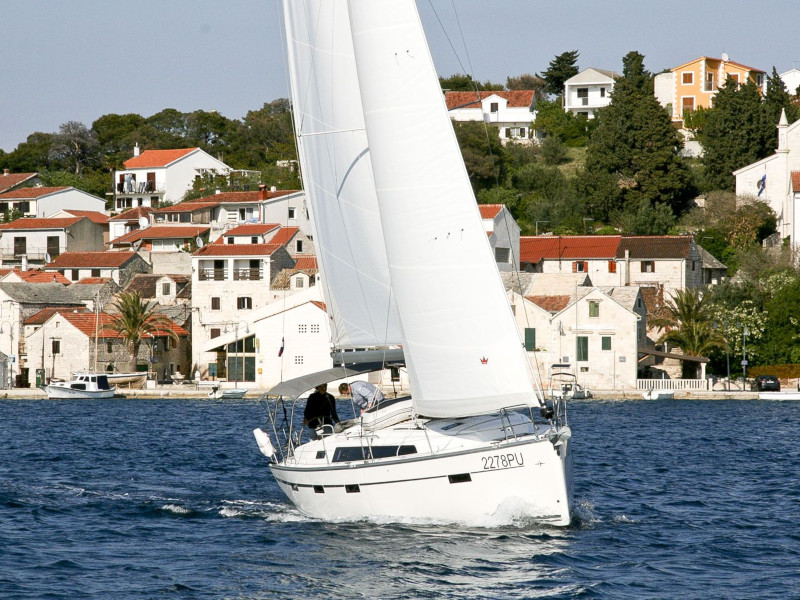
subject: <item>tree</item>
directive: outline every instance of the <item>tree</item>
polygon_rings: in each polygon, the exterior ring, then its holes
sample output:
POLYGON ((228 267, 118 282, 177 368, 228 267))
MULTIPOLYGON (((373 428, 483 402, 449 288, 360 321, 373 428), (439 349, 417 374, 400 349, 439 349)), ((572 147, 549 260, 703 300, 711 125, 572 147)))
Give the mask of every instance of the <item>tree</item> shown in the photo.
POLYGON ((466 168, 475 193, 482 189, 494 187, 505 179, 506 169, 504 152, 497 129, 480 122, 454 122, 455 132, 466 168))
POLYGON ((117 338, 122 338, 131 349, 132 361, 132 370, 135 370, 140 346, 146 338, 166 337, 176 342, 178 338, 172 328, 172 322, 166 315, 156 312, 155 307, 149 307, 138 292, 121 292, 112 306, 114 313, 110 322, 106 327, 117 334, 117 338))
POLYGON ((506 86, 507 90, 533 90, 536 92, 536 96, 544 96, 546 93, 546 83, 539 75, 523 74, 517 77, 507 77, 506 86))
POLYGON ((588 119, 584 116, 565 111, 558 101, 539 100, 536 105, 536 119, 533 127, 552 137, 558 137, 567 147, 576 147, 586 145, 589 136, 596 126, 598 119, 588 119))
POLYGON ((482 83, 473 79, 471 75, 465 74, 454 74, 447 78, 439 78, 441 88, 446 91, 480 91, 503 90, 503 84, 495 84, 488 81, 482 83))
POLYGON ((699 136, 704 151, 702 162, 705 169, 704 186, 706 190, 735 190, 735 180, 732 173, 736 170, 767 156, 762 121, 761 99, 757 87, 750 81, 740 87, 730 76, 716 95, 714 108, 710 110, 706 116, 705 123, 699 136))
POLYGON ((781 112, 785 111, 789 125, 797 120, 800 115, 800 108, 792 102, 792 97, 788 92, 784 83, 773 66, 772 75, 767 80, 767 85, 763 105, 763 134, 765 146, 765 156, 777 149, 777 134, 776 127, 780 119, 781 112))
POLYGON ((564 52, 556 56, 549 64, 548 69, 538 76, 542 78, 545 82, 547 93, 557 96, 562 96, 564 92, 564 85, 567 80, 578 74, 579 70, 576 63, 580 53, 576 50, 564 52))
MULTIPOLYGON (((713 320, 710 305, 700 291, 695 289, 677 290, 673 296, 665 301, 663 316, 657 317, 651 320, 651 324, 664 330, 660 339, 681 348, 684 354, 692 356, 707 356, 716 350, 725 348, 725 339, 713 326, 713 320)), ((683 372, 689 376, 696 377, 697 370, 695 364, 683 361, 683 372)))
POLYGON ((49 133, 35 132, 27 137, 26 141, 18 145, 16 149, 7 155, 6 160, 7 168, 14 172, 34 172, 49 168, 51 163, 50 156, 50 151, 53 144, 54 134, 49 133))
POLYGON ((99 164, 99 145, 93 131, 88 128, 82 123, 71 121, 61 125, 58 134, 53 135, 53 141, 50 151, 50 159, 72 169, 76 175, 80 175, 82 170, 85 166, 99 164))
POLYGON ((144 117, 134 113, 119 115, 111 113, 100 117, 92 123, 92 129, 95 133, 99 145, 102 158, 102 166, 107 169, 118 169, 124 161, 132 157, 134 145, 137 143, 153 137, 152 128, 150 132, 145 131, 149 127, 144 117))
POLYGON ((694 194, 691 174, 685 161, 680 155, 683 144, 668 115, 655 98, 652 91, 652 77, 644 69, 642 56, 637 52, 630 52, 623 60, 623 76, 616 82, 610 105, 598 112, 597 127, 592 133, 587 148, 585 171, 579 178, 580 191, 586 197, 592 216, 598 221, 607 221, 612 214, 638 209, 643 199, 655 206, 658 202, 664 204, 677 214, 682 211, 694 194))

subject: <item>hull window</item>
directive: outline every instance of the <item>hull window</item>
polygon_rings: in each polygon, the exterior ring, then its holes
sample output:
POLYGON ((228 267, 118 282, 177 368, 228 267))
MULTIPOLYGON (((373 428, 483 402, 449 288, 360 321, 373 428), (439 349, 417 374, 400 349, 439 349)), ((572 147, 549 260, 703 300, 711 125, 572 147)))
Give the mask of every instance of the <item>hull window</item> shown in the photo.
POLYGON ((348 462, 361 460, 387 458, 418 453, 414 445, 401 445, 399 446, 372 446, 371 448, 358 446, 354 447, 341 447, 336 449, 333 456, 332 462, 348 462))
POLYGON ((455 483, 471 482, 471 477, 469 473, 464 473, 462 474, 448 475, 449 482, 452 484, 455 483))
POLYGON ((324 487, 319 485, 314 485, 313 488, 315 493, 325 493, 324 491, 324 487))
POLYGON ((353 485, 345 485, 345 489, 347 493, 360 493, 360 489, 359 485, 355 484, 351 484, 353 485))

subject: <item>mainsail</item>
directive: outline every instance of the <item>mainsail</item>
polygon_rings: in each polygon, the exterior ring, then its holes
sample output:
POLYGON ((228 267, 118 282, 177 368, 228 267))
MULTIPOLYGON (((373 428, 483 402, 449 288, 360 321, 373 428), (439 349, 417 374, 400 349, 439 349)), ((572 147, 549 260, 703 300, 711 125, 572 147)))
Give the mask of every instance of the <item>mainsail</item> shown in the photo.
POLYGON ((358 85, 346 0, 284 0, 284 13, 293 106, 301 167, 310 209, 315 245, 323 282, 323 292, 332 318, 333 341, 337 347, 364 347, 397 344, 401 341, 396 311, 390 291, 389 274, 358 85))
POLYGON ((455 417, 486 413, 506 406, 537 403, 529 375, 530 370, 468 178, 416 8, 412 0, 350 0, 350 22, 361 97, 391 281, 402 326, 404 352, 415 405, 420 414, 433 417, 455 417))

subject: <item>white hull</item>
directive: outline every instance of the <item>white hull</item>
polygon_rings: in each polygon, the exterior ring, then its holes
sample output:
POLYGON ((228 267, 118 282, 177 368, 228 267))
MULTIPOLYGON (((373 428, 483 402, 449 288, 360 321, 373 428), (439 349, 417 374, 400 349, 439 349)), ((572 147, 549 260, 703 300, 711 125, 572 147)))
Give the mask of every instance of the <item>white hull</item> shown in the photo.
POLYGON ((248 390, 246 389, 227 389, 225 390, 213 390, 208 394, 209 398, 216 399, 240 399, 244 397, 248 390))
POLYGON ((521 422, 515 422, 516 439, 500 426, 500 420, 496 416, 431 422, 421 429, 408 421, 376 432, 362 432, 360 426, 299 446, 292 457, 269 466, 283 492, 304 514, 323 519, 357 519, 367 517, 435 519, 451 522, 472 522, 495 514, 503 506, 541 522, 562 526, 570 524, 571 469, 568 454, 568 433, 556 444, 549 438, 553 431, 543 427, 538 434, 526 433, 521 422), (374 448, 384 445, 416 448, 417 453, 367 460, 335 461, 337 447, 353 448, 366 441, 374 448), (467 421, 467 428, 452 426, 467 421), (429 441, 436 451, 427 450, 429 441))
POLYGON ((641 394, 645 400, 670 400, 674 398, 674 390, 649 390, 641 394))
POLYGON ((790 391, 786 392, 759 392, 758 395, 759 399, 766 400, 800 400, 800 391, 795 392, 790 391))
POLYGON ((51 384, 41 388, 46 392, 49 399, 105 399, 112 398, 115 393, 115 389, 101 390, 85 390, 73 389, 62 386, 51 384))

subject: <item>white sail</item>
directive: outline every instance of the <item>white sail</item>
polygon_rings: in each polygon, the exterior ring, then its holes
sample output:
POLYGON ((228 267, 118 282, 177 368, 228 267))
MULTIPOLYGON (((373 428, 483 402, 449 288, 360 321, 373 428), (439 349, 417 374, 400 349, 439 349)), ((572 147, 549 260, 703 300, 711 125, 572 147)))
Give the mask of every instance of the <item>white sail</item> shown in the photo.
POLYGON ((392 284, 402 326, 405 354, 414 401, 419 413, 433 418, 474 415, 513 405, 536 403, 526 358, 467 175, 416 8, 412 0, 350 0, 350 17, 357 70, 392 284))
POLYGON ((338 347, 361 347, 400 343, 397 315, 390 294, 389 276, 364 124, 354 60, 346 0, 284 0, 284 14, 293 105, 300 163, 307 196, 309 200, 314 239, 323 282, 325 299, 331 316, 334 342, 338 347))

